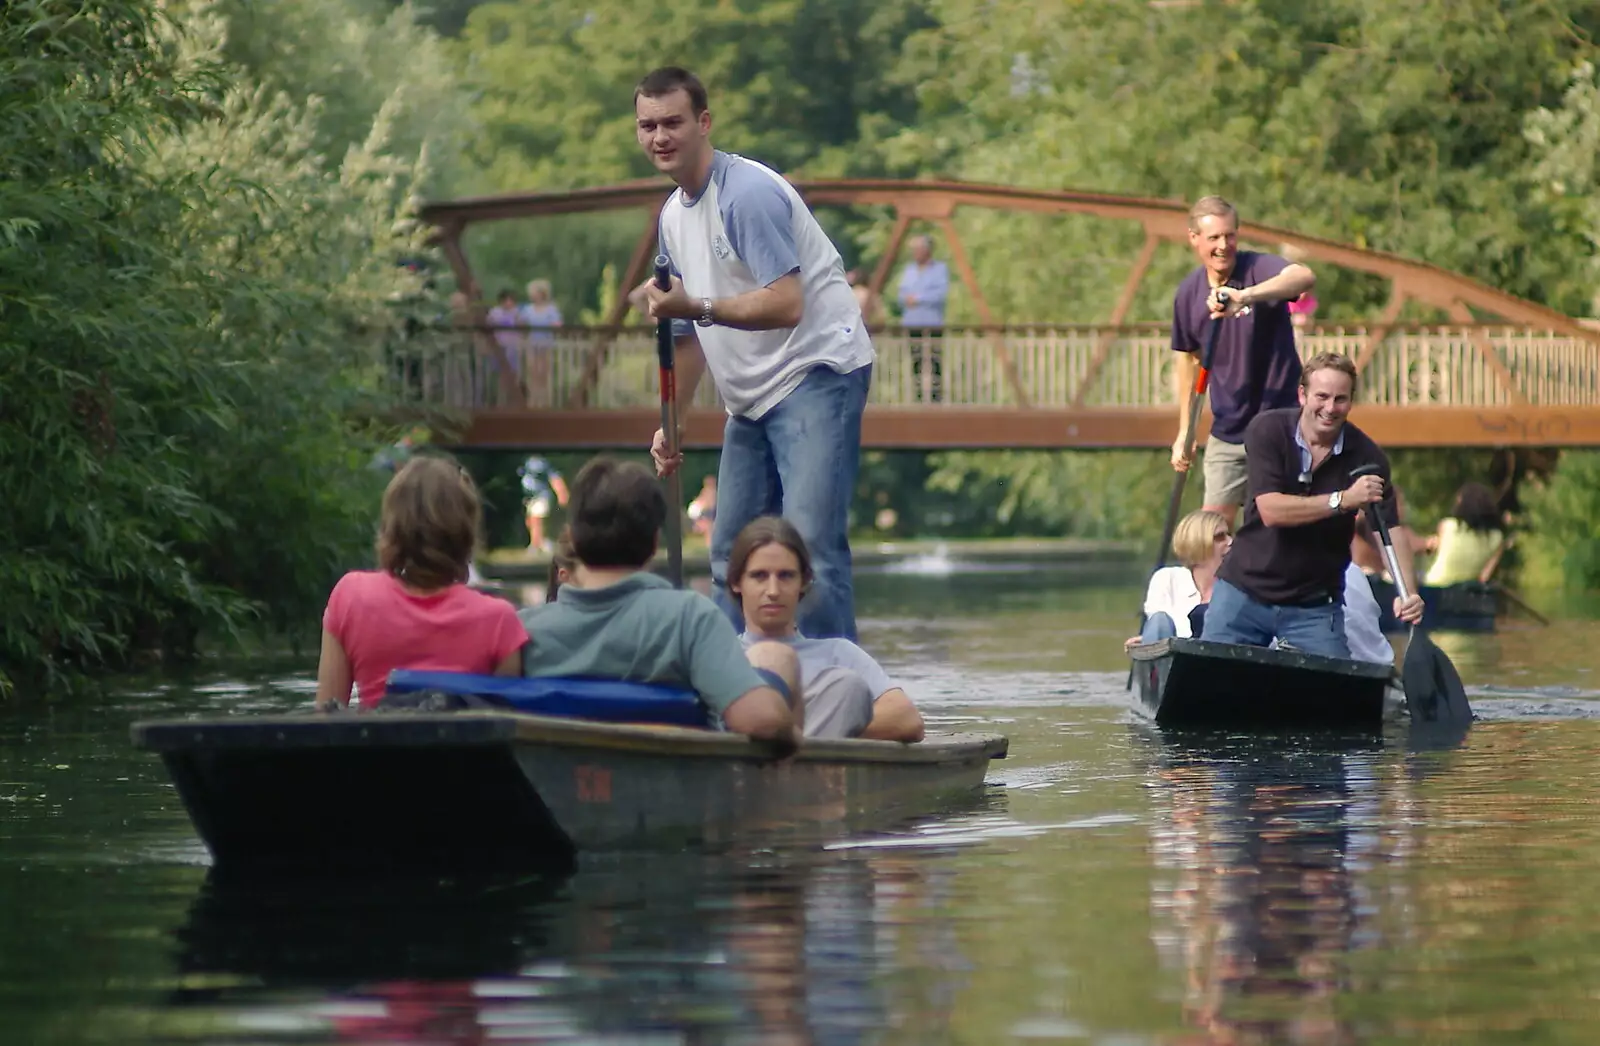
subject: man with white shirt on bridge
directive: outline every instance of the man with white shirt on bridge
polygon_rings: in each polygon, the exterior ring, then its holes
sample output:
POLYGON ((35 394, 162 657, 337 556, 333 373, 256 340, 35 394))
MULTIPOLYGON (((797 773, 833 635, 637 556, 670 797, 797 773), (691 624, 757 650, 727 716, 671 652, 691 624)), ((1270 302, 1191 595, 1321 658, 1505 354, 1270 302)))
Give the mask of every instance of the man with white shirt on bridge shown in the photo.
MULTIPOLYGON (((707 368, 728 411, 718 478, 718 509, 711 541, 712 574, 719 604, 742 625, 742 612, 728 597, 726 572, 733 539, 746 524, 763 515, 783 515, 798 528, 814 558, 815 582, 800 609, 797 622, 807 636, 856 638, 847 518, 859 466, 861 422, 875 354, 838 252, 795 189, 775 171, 745 158, 713 149, 710 139, 712 120, 704 85, 688 70, 666 66, 649 73, 635 89, 637 139, 657 169, 678 183, 660 215, 660 240, 673 272, 670 289, 642 288, 652 318, 674 320, 680 418, 707 368)), ((651 451, 662 475, 679 467, 681 455, 667 456, 665 434, 658 430, 651 451)))

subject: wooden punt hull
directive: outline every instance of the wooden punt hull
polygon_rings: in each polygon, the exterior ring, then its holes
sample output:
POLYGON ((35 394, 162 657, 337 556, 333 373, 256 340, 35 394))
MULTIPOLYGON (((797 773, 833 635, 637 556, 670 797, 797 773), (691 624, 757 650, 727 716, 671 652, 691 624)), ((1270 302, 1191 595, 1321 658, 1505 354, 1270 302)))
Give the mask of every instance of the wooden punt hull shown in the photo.
POLYGON ((1385 691, 1392 674, 1388 666, 1293 651, 1174 638, 1131 648, 1139 709, 1163 726, 1281 729, 1305 727, 1380 731, 1385 711, 1385 691))
MULTIPOLYGON (((1420 626, 1431 631, 1493 632, 1500 602, 1493 586, 1472 582, 1442 587, 1422 585, 1419 589, 1424 601, 1424 616, 1420 626)), ((1393 606, 1396 590, 1393 583, 1369 574, 1368 580, 1380 610, 1380 629, 1387 634, 1405 633, 1410 627, 1394 617, 1393 606)))
POLYGON ((670 727, 609 724, 517 713, 455 712, 239 717, 141 723, 131 728, 135 745, 161 755, 194 824, 219 867, 316 866, 378 867, 544 865, 569 861, 576 851, 637 847, 723 845, 769 834, 815 833, 823 828, 858 830, 931 810, 979 791, 990 759, 1005 756, 1007 739, 993 735, 934 735, 917 745, 861 740, 808 742, 792 761, 775 762, 768 746, 734 734, 670 727))

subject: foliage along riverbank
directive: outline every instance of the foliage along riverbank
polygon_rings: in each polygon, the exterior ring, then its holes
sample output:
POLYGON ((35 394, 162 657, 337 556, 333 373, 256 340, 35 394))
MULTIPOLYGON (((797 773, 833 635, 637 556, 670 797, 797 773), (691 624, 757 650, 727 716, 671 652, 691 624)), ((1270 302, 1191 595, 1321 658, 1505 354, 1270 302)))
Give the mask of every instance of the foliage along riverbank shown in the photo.
POLYGON ((0 499, 10 512, 0 551, 0 692, 23 680, 48 685, 86 670, 122 664, 140 648, 191 653, 197 636, 314 621, 339 566, 367 556, 378 477, 367 467, 374 441, 351 421, 383 408, 373 355, 351 331, 392 323, 395 301, 421 289, 397 261, 418 249, 419 230, 405 216, 419 177, 420 146, 403 155, 389 148, 408 119, 404 98, 390 97, 331 137, 320 107, 271 90, 226 56, 227 24, 221 4, 159 5, 148 0, 45 1, 7 6, 0 16, 0 148, 10 158, 0 228, 6 286, 0 290, 0 440, 0 499))

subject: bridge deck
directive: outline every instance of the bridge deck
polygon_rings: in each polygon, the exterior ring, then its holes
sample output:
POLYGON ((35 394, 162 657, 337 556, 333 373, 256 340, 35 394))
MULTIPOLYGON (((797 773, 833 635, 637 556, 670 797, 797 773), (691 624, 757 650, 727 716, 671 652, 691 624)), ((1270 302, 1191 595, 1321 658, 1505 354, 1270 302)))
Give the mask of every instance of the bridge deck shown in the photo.
MULTIPOLYGON (((1114 329, 1056 326, 949 329, 940 340, 942 401, 931 403, 932 369, 913 367, 913 354, 923 346, 898 329, 874 336, 879 356, 863 433, 864 446, 879 448, 1031 447, 1165 447, 1175 427, 1170 352, 1165 331, 1154 326, 1114 329)), ((1305 336, 1302 355, 1334 350, 1354 357, 1363 370, 1354 420, 1387 446, 1600 446, 1600 345, 1583 338, 1522 328, 1465 326, 1403 330, 1330 329, 1305 336)), ((656 426, 659 405, 653 337, 646 328, 567 329, 526 334, 507 330, 427 332, 391 350, 388 375, 404 398, 440 422, 460 446, 640 447, 656 426), (496 337, 503 340, 524 380, 495 364, 496 337)), ((687 416, 689 446, 716 446, 721 440, 721 411, 708 379, 687 416)))

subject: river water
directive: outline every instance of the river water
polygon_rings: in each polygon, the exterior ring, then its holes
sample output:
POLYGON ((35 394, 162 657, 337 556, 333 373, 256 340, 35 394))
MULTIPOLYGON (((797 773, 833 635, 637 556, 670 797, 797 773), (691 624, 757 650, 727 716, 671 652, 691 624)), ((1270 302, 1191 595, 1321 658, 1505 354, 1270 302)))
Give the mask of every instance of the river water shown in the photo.
POLYGON ((17 702, 0 717, 0 1043, 419 1043, 792 1044, 1089 1042, 1107 1044, 1600 1043, 1600 644, 1584 607, 1545 629, 1511 620, 1494 636, 1436 638, 1457 662, 1482 722, 1451 752, 1409 752, 1401 739, 1174 740, 1143 726, 1126 710, 1120 641, 1132 625, 1138 589, 1128 569, 966 569, 938 560, 860 579, 863 641, 897 673, 937 727, 993 729, 1011 736, 1011 758, 994 764, 984 796, 892 830, 789 851, 722 854, 617 854, 586 859, 574 874, 489 883, 397 883, 363 879, 272 890, 217 881, 157 760, 129 748, 127 726, 138 718, 290 708, 309 700, 314 666, 307 660, 236 662, 189 678, 123 678, 97 698, 17 702))

